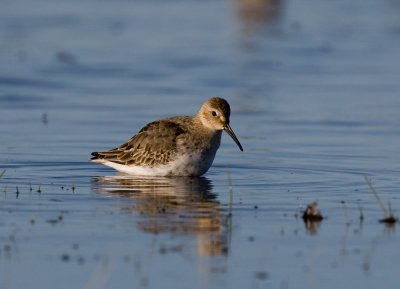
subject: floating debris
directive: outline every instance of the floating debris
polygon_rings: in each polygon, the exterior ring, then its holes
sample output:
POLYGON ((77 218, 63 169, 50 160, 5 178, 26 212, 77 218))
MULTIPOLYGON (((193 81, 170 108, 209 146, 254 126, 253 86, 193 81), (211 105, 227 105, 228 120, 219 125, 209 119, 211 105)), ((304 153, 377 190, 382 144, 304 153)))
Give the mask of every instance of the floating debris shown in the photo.
POLYGON ((398 220, 394 215, 391 208, 391 204, 389 200, 388 207, 389 207, 388 211, 388 215, 384 218, 379 220, 379 222, 384 223, 385 223, 390 226, 394 225, 398 220))
POLYGON ((0 174, 0 178, 3 177, 4 173, 5 175, 6 170, 3 170, 0 174))
POLYGON ((395 216, 391 215, 389 216, 379 220, 379 222, 384 223, 391 225, 396 223, 398 220, 395 216))
POLYGON ((318 222, 319 221, 323 220, 324 218, 319 210, 317 209, 318 201, 315 201, 309 204, 308 204, 306 209, 303 213, 302 217, 304 221, 318 222))
POLYGON ((320 223, 324 218, 319 210, 317 209, 318 201, 315 201, 307 205, 307 207, 304 211, 302 217, 304 221, 307 231, 312 235, 317 233, 320 223))
POLYGON ((371 192, 372 192, 376 199, 378 203, 385 215, 385 217, 379 220, 379 222, 388 224, 389 225, 393 225, 399 220, 394 215, 391 208, 390 201, 389 204, 389 209, 386 209, 378 194, 378 193, 373 186, 371 181, 365 175, 364 177, 368 185, 371 192))

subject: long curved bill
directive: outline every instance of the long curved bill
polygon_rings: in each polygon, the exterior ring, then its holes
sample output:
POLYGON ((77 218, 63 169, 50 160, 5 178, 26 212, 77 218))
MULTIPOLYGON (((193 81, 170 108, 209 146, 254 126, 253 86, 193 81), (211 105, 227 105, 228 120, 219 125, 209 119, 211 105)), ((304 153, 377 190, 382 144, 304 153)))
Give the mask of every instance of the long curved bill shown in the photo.
POLYGON ((227 133, 234 141, 238 146, 241 151, 243 151, 243 148, 233 131, 229 124, 226 124, 225 128, 224 126, 224 131, 227 132, 227 133))

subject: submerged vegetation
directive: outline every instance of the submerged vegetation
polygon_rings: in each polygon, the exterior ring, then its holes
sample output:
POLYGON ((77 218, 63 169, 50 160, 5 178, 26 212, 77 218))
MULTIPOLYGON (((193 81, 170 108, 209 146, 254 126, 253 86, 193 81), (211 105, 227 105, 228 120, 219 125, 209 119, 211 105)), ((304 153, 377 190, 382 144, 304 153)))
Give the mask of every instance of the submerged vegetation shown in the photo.
MULTIPOLYGON (((30 181, 29 185, 24 185, 23 183, 15 184, 12 183, 10 184, 5 183, 4 186, 1 187, 1 191, 4 192, 4 196, 7 196, 7 194, 9 187, 15 187, 15 192, 16 198, 20 198, 19 197, 23 192, 27 190, 30 193, 34 191, 40 195, 43 193, 43 186, 42 184, 38 184, 36 189, 34 189, 35 184, 34 186, 30 181)), ((46 187, 49 186, 55 188, 53 187, 58 187, 62 190, 71 191, 74 193, 76 192, 76 186, 74 182, 72 182, 72 184, 68 186, 58 184, 50 183, 52 184, 47 184, 46 187)), ((3 177, 5 173, 5 169, 0 173, 0 177, 3 177)))

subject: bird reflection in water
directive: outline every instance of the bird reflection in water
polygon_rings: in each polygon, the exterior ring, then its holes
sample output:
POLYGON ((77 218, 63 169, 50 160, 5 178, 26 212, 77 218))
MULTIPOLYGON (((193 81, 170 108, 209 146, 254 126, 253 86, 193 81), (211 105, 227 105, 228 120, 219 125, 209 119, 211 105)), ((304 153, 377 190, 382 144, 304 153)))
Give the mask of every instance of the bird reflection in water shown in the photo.
POLYGON ((120 209, 125 212, 141 214, 137 223, 138 228, 145 232, 153 234, 169 233, 195 236, 198 242, 198 253, 202 255, 223 255, 228 253, 228 231, 227 227, 229 215, 223 214, 215 194, 211 192, 212 186, 211 181, 204 177, 191 178, 185 177, 168 178, 164 177, 149 178, 137 177, 119 174, 120 175, 93 178, 94 191, 100 194, 127 198, 133 201, 125 203, 120 209))

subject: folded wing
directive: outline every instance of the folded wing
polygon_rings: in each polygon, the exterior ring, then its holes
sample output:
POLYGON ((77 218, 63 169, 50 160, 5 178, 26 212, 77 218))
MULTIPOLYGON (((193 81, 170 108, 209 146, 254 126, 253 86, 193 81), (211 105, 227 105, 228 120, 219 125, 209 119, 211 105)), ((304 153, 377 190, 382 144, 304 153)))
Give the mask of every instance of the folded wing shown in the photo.
POLYGON ((177 139, 186 133, 182 126, 175 122, 164 120, 150 123, 144 127, 135 135, 124 144, 109 151, 97 152, 92 152, 92 160, 102 161, 102 160, 130 166, 145 166, 152 167, 166 164, 173 160, 177 152, 177 139))

